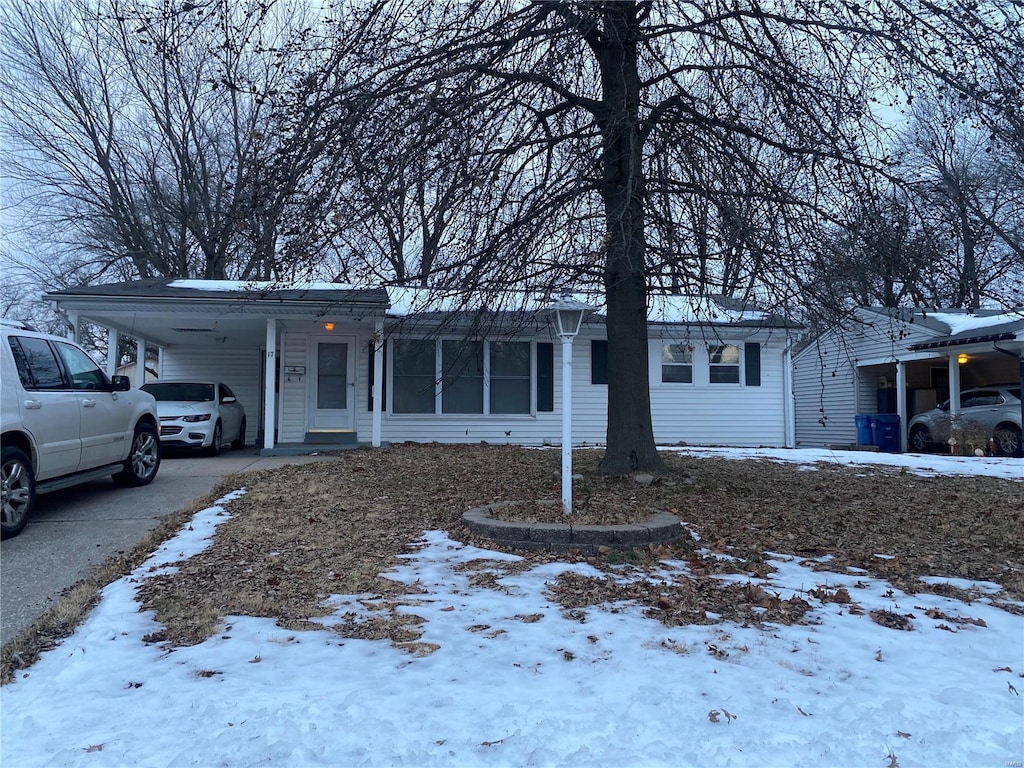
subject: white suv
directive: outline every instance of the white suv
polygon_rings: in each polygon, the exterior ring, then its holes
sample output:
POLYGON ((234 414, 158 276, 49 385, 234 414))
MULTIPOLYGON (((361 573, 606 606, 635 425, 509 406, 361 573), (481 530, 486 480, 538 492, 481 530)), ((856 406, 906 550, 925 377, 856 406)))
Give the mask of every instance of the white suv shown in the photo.
POLYGON ((111 475, 119 485, 138 486, 150 483, 156 475, 161 462, 155 401, 151 395, 131 388, 127 376, 108 377, 84 350, 66 339, 36 332, 23 323, 4 320, 0 324, 0 424, 2 428, 2 498, 0 502, 0 533, 4 539, 17 535, 25 526, 33 508, 36 495, 111 475))

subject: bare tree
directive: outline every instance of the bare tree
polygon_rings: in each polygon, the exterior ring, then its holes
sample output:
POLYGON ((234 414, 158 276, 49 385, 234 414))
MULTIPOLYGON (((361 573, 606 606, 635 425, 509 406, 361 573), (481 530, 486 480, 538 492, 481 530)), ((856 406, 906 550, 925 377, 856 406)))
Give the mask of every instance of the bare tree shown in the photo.
POLYGON ((931 219, 933 229, 943 233, 951 251, 935 269, 945 273, 947 286, 938 296, 948 306, 976 309, 986 300, 1005 304, 1013 301, 1006 284, 1008 277, 1024 275, 1024 253, 1008 234, 1020 231, 1024 216, 1024 190, 1012 176, 1020 176, 1023 166, 1013 158, 994 152, 991 137, 979 130, 975 109, 940 101, 919 99, 915 104, 912 119, 899 145, 903 174, 922 211, 931 219))
POLYGON ((75 0, 59 4, 14 0, 4 5, 0 103, 9 143, 5 150, 6 169, 27 191, 27 206, 52 239, 63 243, 69 256, 50 278, 89 282, 115 277, 194 276, 211 278, 265 276, 274 262, 276 243, 275 223, 257 204, 261 192, 247 181, 274 151, 274 140, 264 131, 266 93, 274 91, 287 75, 274 52, 296 18, 272 15, 273 3, 216 1, 200 4, 152 3, 130 0, 75 0))

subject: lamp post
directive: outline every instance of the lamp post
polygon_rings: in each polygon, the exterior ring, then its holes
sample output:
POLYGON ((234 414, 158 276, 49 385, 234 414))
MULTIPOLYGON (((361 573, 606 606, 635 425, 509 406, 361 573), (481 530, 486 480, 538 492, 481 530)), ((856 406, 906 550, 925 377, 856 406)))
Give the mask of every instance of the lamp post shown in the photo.
POLYGON ((562 464, 561 476, 563 512, 567 515, 571 515, 572 503, 572 441, 571 434, 572 388, 572 345, 574 338, 579 332, 584 315, 594 309, 588 305, 574 299, 567 293, 563 293, 560 297, 547 305, 544 309, 553 316, 555 331, 562 343, 562 464))

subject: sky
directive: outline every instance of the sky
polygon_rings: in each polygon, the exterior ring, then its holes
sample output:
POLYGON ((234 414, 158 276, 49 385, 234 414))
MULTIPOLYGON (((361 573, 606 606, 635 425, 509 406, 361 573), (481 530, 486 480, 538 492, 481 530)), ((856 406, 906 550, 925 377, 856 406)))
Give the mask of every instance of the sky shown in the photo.
MULTIPOLYGON (((427 531, 387 576, 426 589, 405 610, 425 618, 416 654, 394 648, 390 642, 346 639, 331 631, 329 615, 323 631, 285 632, 268 619, 229 616, 216 636, 194 647, 168 649, 142 640, 160 627, 135 601, 139 584, 207 546, 241 488, 202 512, 131 574, 105 587, 99 604, 74 634, 0 690, 0 766, 29 766, 807 766, 1019 766, 1024 756, 1024 618, 989 604, 999 585, 937 578, 980 594, 971 604, 927 593, 909 595, 859 570, 811 571, 809 562, 770 553, 776 572, 756 583, 786 599, 796 594, 813 606, 806 625, 743 627, 731 623, 667 628, 627 602, 587 609, 581 621, 567 617, 545 595, 545 584, 564 571, 600 575, 587 564, 550 563, 510 576, 500 565, 517 557, 468 546, 439 531, 427 531), (876 608, 912 616, 910 632, 882 627, 868 616, 876 608), (820 585, 848 591, 863 613, 807 594, 820 585), (496 573, 501 590, 473 586, 469 579, 478 570, 496 573)), ((901 463, 914 473, 999 475, 1005 465, 1023 483, 1020 461, 816 451, 704 451, 727 459, 758 455, 810 464, 823 454, 840 463, 901 463)), ((335 614, 374 615, 373 595, 334 595, 335 614)), ((664 561, 654 578, 667 582, 689 577, 685 561, 664 561)), ((688 533, 700 544, 700 525, 687 523, 688 533)), ((639 578, 624 568, 619 579, 639 578)))

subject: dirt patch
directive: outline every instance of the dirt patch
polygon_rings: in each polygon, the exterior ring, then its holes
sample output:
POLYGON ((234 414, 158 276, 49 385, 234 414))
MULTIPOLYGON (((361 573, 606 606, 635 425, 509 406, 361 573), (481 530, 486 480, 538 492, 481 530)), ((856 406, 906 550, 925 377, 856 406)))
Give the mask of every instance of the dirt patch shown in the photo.
MULTIPOLYGON (((799 622, 806 608, 801 599, 767 594, 758 587, 724 585, 708 576, 725 572, 767 575, 766 551, 805 558, 832 555, 827 570, 856 567, 910 592, 928 589, 970 597, 946 585, 927 587, 916 579, 920 574, 997 581, 1006 599, 1024 600, 1024 483, 981 477, 926 478, 898 470, 819 464, 812 468, 763 460, 731 460, 665 454, 666 471, 648 486, 627 478, 602 478, 596 471, 601 452, 581 449, 574 454, 574 470, 584 476, 575 486, 574 523, 618 524, 648 518, 654 509, 678 515, 701 540, 650 548, 627 557, 613 551, 592 557, 523 553, 529 563, 582 558, 609 572, 623 564, 644 571, 665 559, 684 560, 695 581, 666 589, 623 587, 613 579, 559 579, 550 590, 566 612, 602 602, 633 599, 666 624, 702 623, 722 617, 742 621, 799 622)), ((335 460, 250 474, 240 478, 248 492, 228 505, 233 517, 219 527, 211 547, 181 563, 177 574, 151 577, 140 588, 140 599, 166 628, 149 640, 174 645, 196 644, 223 628, 223 617, 234 614, 270 617, 293 631, 315 626, 309 620, 335 611, 324 602, 331 595, 355 595, 380 609, 372 621, 357 612, 341 616, 335 631, 344 636, 389 638, 401 647, 417 650, 416 589, 381 577, 425 530, 446 529, 456 539, 495 549, 493 542, 474 539, 460 522, 463 511, 499 500, 529 501, 530 514, 561 517, 557 507, 532 503, 560 497, 560 457, 558 451, 492 446, 405 445, 340 453, 335 460)), ((492 577, 482 574, 481 586, 501 587, 492 577)))

